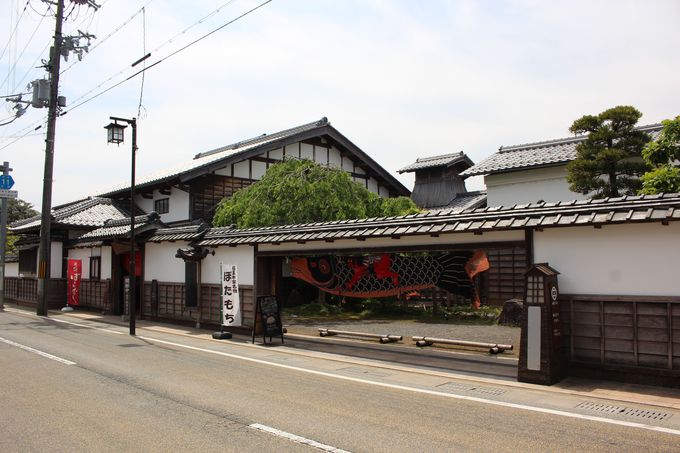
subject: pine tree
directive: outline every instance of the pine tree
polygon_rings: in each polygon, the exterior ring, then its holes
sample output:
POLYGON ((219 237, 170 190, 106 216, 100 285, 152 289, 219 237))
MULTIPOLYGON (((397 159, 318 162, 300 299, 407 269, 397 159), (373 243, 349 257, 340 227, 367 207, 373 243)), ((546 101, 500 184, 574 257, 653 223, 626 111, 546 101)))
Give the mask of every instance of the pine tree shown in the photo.
POLYGON ((636 194, 642 185, 640 178, 651 167, 641 159, 642 150, 650 139, 648 134, 635 128, 637 122, 642 115, 638 110, 631 106, 617 106, 604 111, 598 115, 586 115, 576 120, 569 129, 574 134, 588 134, 587 138, 577 146, 577 158, 567 165, 568 175, 567 179, 570 184, 570 190, 595 198, 614 197, 636 194))

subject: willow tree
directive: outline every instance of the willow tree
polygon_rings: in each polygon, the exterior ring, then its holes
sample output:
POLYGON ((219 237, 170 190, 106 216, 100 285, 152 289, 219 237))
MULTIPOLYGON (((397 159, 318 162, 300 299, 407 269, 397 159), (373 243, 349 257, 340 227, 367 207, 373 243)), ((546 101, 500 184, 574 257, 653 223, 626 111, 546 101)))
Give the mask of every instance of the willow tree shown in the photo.
POLYGON ((567 179, 570 184, 570 190, 595 198, 614 197, 636 194, 642 186, 641 176, 651 168, 642 158, 642 150, 650 139, 648 134, 635 128, 642 114, 632 106, 616 106, 596 115, 586 115, 576 120, 569 129, 574 134, 587 134, 586 139, 577 145, 577 158, 567 165, 568 174, 567 179))
POLYGON ((319 165, 307 159, 290 159, 270 167, 261 180, 235 193, 232 197, 223 199, 216 211, 213 221, 214 226, 224 226, 233 224, 240 228, 259 227, 353 219, 391 215, 403 215, 418 212, 417 206, 408 198, 402 197, 395 199, 382 198, 366 189, 364 185, 354 182, 346 171, 319 165))

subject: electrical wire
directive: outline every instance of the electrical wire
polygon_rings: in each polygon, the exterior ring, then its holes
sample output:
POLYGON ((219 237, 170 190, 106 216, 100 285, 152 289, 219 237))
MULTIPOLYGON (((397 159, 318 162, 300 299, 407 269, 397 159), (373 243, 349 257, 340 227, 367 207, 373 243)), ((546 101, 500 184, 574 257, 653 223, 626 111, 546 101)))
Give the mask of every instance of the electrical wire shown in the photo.
MULTIPOLYGON (((259 9, 272 1, 273 0, 267 0, 262 3, 231 20, 184 46, 152 64, 138 71, 126 78, 85 100, 75 105, 61 114, 64 115, 73 110, 91 101, 130 80, 140 74, 150 69, 208 37, 220 30, 259 9)), ((84 95, 73 101, 76 102, 84 97, 84 95)), ((96 88, 86 93, 88 94, 97 89, 96 88)), ((111 80, 114 76, 108 79, 111 80)), ((99 85, 102 86, 105 82, 99 85)))
MULTIPOLYGON (((103 38, 97 41, 98 42, 89 49, 88 53, 92 52, 114 35, 118 32, 128 24, 138 15, 144 11, 145 7, 149 5, 154 0, 149 0, 148 2, 116 28, 103 38)), ((60 75, 64 73, 80 62, 80 60, 76 60, 70 65, 61 71, 60 75)))
POLYGON ((42 125, 33 128, 33 126, 41 122, 45 123, 44 122, 48 119, 45 116, 41 121, 37 121, 33 123, 29 126, 19 131, 20 134, 23 130, 27 130, 27 132, 20 136, 15 135, 16 138, 12 141, 4 146, 0 147, 0 151, 5 149, 12 145, 18 141, 30 135, 28 134, 35 135, 43 135, 41 134, 31 134, 42 127, 42 125))
MULTIPOLYGON (((143 72, 142 75, 140 94, 139 100, 137 117, 139 118, 141 117, 141 113, 143 97, 145 77, 145 72, 143 72)), ((146 18, 145 9, 142 7, 143 13, 142 17, 143 21, 143 51, 142 55, 146 55, 146 18)), ((145 59, 144 61, 144 69, 146 66, 145 59)))
POLYGON ((27 92, 23 93, 18 93, 10 95, 0 95, 0 99, 7 98, 11 98, 26 95, 31 94, 31 92, 27 92))
MULTIPOLYGON (((11 74, 15 69, 19 61, 32 41, 41 25, 43 21, 45 16, 43 16, 34 30, 26 44, 10 69, 7 75, 0 85, 0 89, 2 89, 7 81, 8 81, 11 74)), ((20 82, 14 86, 11 90, 17 90, 17 86, 21 84, 20 82)))
POLYGON ((26 4, 23 9, 20 15, 17 19, 15 26, 8 39, 8 41, 5 46, 2 52, 0 52, 0 59, 1 61, 7 49, 12 41, 12 39, 18 28, 20 22, 26 10, 30 3, 30 0, 27 0, 26 4))

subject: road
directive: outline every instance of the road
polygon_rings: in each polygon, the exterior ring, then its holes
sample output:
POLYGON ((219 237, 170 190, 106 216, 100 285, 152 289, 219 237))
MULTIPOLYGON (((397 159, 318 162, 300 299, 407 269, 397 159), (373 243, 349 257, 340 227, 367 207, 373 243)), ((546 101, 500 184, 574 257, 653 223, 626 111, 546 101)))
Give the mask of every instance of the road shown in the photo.
POLYGON ((314 356, 280 347, 266 347, 190 338, 139 329, 137 338, 127 335, 124 328, 74 320, 67 317, 42 318, 9 310, 0 314, 0 452, 103 451, 224 451, 228 452, 277 451, 428 452, 469 451, 515 452, 520 451, 647 451, 680 451, 680 413, 664 410, 671 420, 656 425, 565 410, 575 402, 538 391, 493 392, 493 387, 472 397, 469 385, 441 376, 421 375, 314 356))

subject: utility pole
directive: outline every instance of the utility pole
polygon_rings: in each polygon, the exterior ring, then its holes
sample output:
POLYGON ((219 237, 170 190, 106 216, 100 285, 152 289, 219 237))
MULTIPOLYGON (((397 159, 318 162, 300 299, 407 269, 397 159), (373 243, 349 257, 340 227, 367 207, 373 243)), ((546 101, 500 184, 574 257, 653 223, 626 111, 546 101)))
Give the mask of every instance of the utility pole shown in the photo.
POLYGON ((42 203, 40 237, 37 298, 37 316, 47 316, 47 301, 48 297, 47 284, 50 277, 51 241, 51 206, 53 174, 54 145, 58 103, 58 91, 60 70, 61 50, 63 41, 62 34, 62 28, 64 8, 64 0, 56 0, 57 5, 54 41, 48 65, 48 70, 51 76, 46 143, 42 203))
MULTIPOLYGON (((0 213, 0 312, 4 311, 4 287, 5 265, 5 254, 6 250, 5 247, 7 235, 6 234, 6 229, 8 210, 7 204, 8 204, 7 198, 3 197, 1 202, 0 213)), ((12 169, 9 166, 9 162, 5 161, 0 168, 3 175, 8 175, 12 169)))

